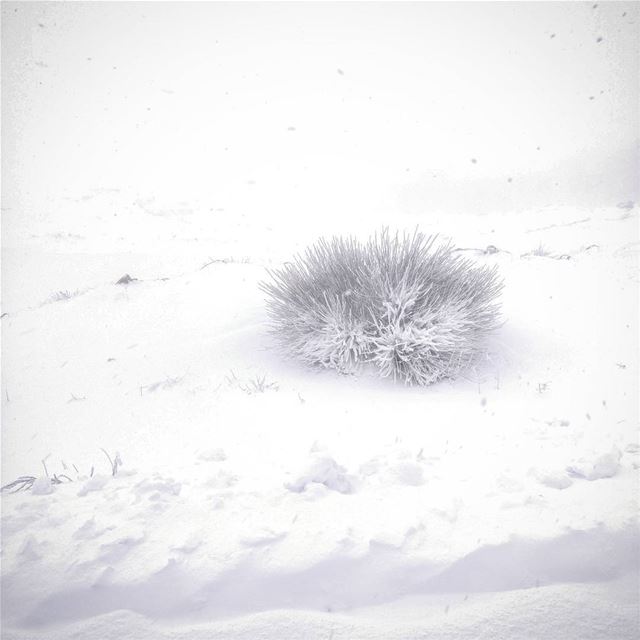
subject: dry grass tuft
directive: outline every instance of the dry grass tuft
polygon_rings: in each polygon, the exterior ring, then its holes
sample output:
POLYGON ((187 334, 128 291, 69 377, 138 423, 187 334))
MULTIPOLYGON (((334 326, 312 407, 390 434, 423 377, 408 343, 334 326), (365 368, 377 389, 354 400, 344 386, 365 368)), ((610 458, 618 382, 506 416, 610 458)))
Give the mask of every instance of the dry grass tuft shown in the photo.
POLYGON ((365 363, 374 363, 382 376, 427 386, 440 379, 454 377, 483 351, 485 337, 499 324, 497 299, 503 286, 495 267, 481 267, 462 257, 448 244, 435 246, 435 237, 416 232, 410 235, 391 235, 386 229, 363 244, 353 237, 322 239, 279 269, 269 271, 270 280, 260 285, 266 296, 272 330, 286 352, 308 364, 331 368, 344 372, 352 372, 365 363))

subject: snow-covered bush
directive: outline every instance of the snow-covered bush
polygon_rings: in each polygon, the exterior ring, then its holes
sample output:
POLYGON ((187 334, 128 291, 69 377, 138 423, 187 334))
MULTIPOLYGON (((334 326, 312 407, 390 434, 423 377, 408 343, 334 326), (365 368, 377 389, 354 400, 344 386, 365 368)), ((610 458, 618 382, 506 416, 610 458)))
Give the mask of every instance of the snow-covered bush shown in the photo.
POLYGON ((410 235, 393 235, 384 230, 363 244, 353 237, 322 239, 279 269, 269 271, 270 280, 260 285, 266 294, 271 325, 275 335, 287 353, 307 363, 351 372, 364 363, 373 363, 381 374, 424 386, 446 377, 453 377, 477 358, 483 350, 486 335, 497 326, 499 306, 496 300, 503 286, 495 268, 478 266, 463 257, 448 244, 435 246, 435 237, 416 232, 410 235))

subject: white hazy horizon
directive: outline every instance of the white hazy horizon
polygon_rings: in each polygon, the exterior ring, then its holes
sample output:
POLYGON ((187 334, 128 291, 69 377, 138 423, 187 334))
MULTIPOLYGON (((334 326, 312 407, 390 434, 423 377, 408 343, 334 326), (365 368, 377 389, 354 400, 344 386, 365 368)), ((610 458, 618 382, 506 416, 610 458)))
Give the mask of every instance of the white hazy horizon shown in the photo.
POLYGON ((544 206, 608 206, 638 198, 638 110, 640 5, 632 3, 438 3, 167 3, 3 3, 3 175, 6 242, 24 225, 25 209, 43 217, 56 198, 79 197, 88 178, 100 189, 118 188, 132 198, 154 198, 175 209, 183 201, 215 198, 217 207, 228 209, 227 200, 250 219, 266 216, 327 215, 343 220, 378 209, 390 213, 515 211, 544 206))

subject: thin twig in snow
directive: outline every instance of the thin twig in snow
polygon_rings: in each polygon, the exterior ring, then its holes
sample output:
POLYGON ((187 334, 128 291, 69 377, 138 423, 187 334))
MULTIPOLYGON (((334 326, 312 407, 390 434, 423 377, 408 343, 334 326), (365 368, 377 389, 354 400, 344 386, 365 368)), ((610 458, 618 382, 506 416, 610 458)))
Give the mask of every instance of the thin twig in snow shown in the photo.
POLYGON ((544 227, 526 230, 526 233, 529 233, 539 231, 548 230, 552 228, 572 226, 578 224, 590 221, 591 217, 583 219, 574 221, 568 223, 560 224, 554 224, 544 227))

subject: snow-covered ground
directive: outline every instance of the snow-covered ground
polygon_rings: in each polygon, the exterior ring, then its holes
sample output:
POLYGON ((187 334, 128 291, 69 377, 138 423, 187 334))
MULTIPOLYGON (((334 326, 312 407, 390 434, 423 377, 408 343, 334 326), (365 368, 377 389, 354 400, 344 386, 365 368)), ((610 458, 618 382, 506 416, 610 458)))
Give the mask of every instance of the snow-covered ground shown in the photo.
POLYGON ((536 638, 622 640, 638 635, 639 318, 638 59, 640 12, 638 3, 347 4, 3 4, 2 484, 27 474, 39 477, 31 491, 2 494, 2 637, 9 639, 293 639, 536 638), (322 234, 355 233, 365 237, 383 226, 441 234, 482 264, 497 264, 504 279, 503 324, 492 339, 488 358, 463 378, 420 389, 373 377, 310 370, 282 358, 269 335, 260 283, 267 267, 278 265, 322 234), (108 458, 123 460, 113 477, 108 458))

